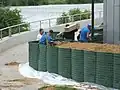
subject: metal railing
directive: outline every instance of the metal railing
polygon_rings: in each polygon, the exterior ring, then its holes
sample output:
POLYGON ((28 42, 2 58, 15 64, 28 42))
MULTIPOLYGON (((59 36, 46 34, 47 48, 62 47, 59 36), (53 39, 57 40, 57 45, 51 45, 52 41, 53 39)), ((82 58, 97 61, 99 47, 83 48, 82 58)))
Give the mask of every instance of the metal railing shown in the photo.
MULTIPOLYGON (((44 28, 49 28, 53 27, 57 25, 68 23, 76 21, 84 20, 85 19, 90 19, 91 17, 91 13, 88 12, 88 13, 77 14, 69 16, 65 16, 61 17, 52 18, 41 20, 39 20, 31 22, 19 24, 15 25, 0 29, 0 38, 2 41, 3 37, 9 36, 10 37, 14 34, 18 33, 19 34, 24 31, 30 31, 35 29, 44 28), (85 17, 83 16, 88 15, 88 17, 84 18, 81 17, 85 17), (26 29, 26 30, 23 29, 27 28, 26 29)), ((97 17, 99 18, 104 17, 102 15, 103 11, 99 11, 94 13, 96 14, 97 13, 97 17)))

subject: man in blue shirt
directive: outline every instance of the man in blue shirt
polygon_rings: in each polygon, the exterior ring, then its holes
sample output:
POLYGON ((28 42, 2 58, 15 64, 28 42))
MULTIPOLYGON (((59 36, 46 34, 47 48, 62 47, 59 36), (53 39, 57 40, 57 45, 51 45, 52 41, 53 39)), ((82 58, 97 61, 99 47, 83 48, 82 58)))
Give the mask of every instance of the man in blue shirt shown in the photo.
POLYGON ((88 42, 89 38, 90 40, 89 34, 90 36, 91 25, 89 24, 88 23, 87 27, 82 28, 80 32, 80 39, 79 37, 80 42, 88 42))
POLYGON ((43 34, 43 35, 40 40, 40 44, 46 45, 49 44, 53 43, 53 40, 51 36, 53 32, 53 30, 50 30, 47 34, 43 34))

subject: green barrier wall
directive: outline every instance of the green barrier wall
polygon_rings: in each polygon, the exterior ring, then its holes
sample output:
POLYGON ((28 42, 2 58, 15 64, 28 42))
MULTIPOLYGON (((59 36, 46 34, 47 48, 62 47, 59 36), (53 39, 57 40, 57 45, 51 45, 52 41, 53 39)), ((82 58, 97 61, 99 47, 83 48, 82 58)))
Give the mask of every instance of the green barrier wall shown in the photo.
POLYGON ((58 51, 58 74, 62 75, 62 76, 67 78, 71 78, 71 49, 59 48, 58 51))
POLYGON ((94 52, 88 51, 84 51, 84 81, 86 82, 90 82, 95 83, 96 79, 96 53, 94 52))
POLYGON ((73 79, 79 82, 83 82, 84 80, 84 51, 80 50, 77 50, 73 49, 71 53, 72 53, 72 58, 71 56, 72 64, 72 79, 73 79))
POLYGON ((38 70, 38 62, 39 56, 38 58, 39 54, 39 42, 37 41, 32 41, 30 42, 29 43, 29 64, 33 69, 38 70))
POLYGON ((119 89, 120 89, 120 54, 107 53, 101 52, 97 52, 85 51, 72 49, 63 48, 59 48, 51 46, 39 45, 39 42, 37 41, 32 41, 30 42, 29 43, 29 65, 36 70, 43 71, 47 71, 47 70, 52 73, 57 73, 62 76, 67 78, 71 78, 79 82, 90 82, 95 83, 109 87, 113 87, 119 89))
POLYGON ((47 71, 47 62, 46 57, 47 47, 45 45, 41 45, 40 43, 39 48, 39 55, 38 66, 38 70, 41 71, 47 71))
POLYGON ((113 87, 119 89, 120 89, 120 54, 114 54, 114 76, 113 87))
POLYGON ((96 72, 96 83, 102 85, 109 87, 113 87, 113 54, 111 53, 109 53, 97 52, 97 57, 96 72))
POLYGON ((57 47, 49 46, 47 48, 47 71, 51 73, 56 73, 57 75, 58 71, 58 48, 57 47))

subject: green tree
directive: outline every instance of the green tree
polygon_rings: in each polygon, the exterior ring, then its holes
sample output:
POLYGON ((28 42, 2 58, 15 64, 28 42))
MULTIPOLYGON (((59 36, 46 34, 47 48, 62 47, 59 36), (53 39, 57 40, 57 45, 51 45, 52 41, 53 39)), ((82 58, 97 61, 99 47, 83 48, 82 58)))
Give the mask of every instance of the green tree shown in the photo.
POLYGON ((48 2, 50 1, 46 0, 39 0, 39 4, 41 5, 45 5, 50 4, 48 2))
POLYGON ((66 4, 66 1, 64 0, 48 0, 48 3, 51 4, 66 4))
POLYGON ((67 13, 64 12, 61 16, 61 17, 57 19, 57 24, 61 24, 66 23, 73 21, 77 21, 87 19, 91 18, 90 17, 90 11, 87 10, 83 11, 79 10, 81 9, 76 8, 74 9, 69 10, 69 12, 67 13))
POLYGON ((82 12, 81 15, 81 20, 88 19, 90 19, 90 11, 86 10, 82 12))
POLYGON ((57 24, 62 24, 70 22, 70 21, 69 17, 67 13, 63 12, 61 16, 62 17, 57 18, 57 24))
MULTIPOLYGON (((54 4, 78 4, 91 3, 91 0, 0 0, 0 5, 3 6, 22 6, 35 5, 41 5, 54 4)), ((94 0, 96 4, 97 3, 101 3, 104 1, 102 0, 94 0)))
POLYGON ((77 8, 76 10, 76 8, 74 9, 69 10, 68 14, 71 16, 71 15, 75 15, 76 16, 71 17, 70 20, 72 21, 76 21, 80 20, 80 14, 83 12, 79 11, 81 10, 77 8), (79 14, 77 15, 75 14, 79 14))
MULTIPOLYGON (((0 29, 11 26, 16 25, 22 23, 23 23, 22 20, 22 18, 20 14, 20 11, 16 9, 12 10, 11 10, 8 8, 0 8, 0 29)), ((28 25, 27 24, 25 25, 19 27, 21 28, 16 27, 18 28, 12 28, 11 31, 12 33, 11 34, 19 33, 18 32, 20 28, 21 32, 29 30, 28 29, 28 25)), ((9 34, 8 30, 4 30, 3 32, 2 30, 3 37, 6 36, 8 36, 8 32, 9 34)))
MULTIPOLYGON (((91 0, 66 0, 67 3, 72 4, 82 4, 87 3, 91 3, 91 0)), ((96 4, 97 3, 102 3, 104 1, 102 0, 94 0, 96 4)))

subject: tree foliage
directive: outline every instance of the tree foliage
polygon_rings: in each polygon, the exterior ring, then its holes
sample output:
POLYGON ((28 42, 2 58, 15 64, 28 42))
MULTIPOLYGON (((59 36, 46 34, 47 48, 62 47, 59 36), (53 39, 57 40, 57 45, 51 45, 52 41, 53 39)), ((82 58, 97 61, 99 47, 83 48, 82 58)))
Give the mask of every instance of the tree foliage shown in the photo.
POLYGON ((87 19, 91 18, 90 17, 90 11, 87 10, 83 11, 79 10, 81 9, 76 8, 74 9, 69 10, 69 12, 67 13, 64 12, 59 19, 58 17, 57 20, 57 24, 61 24, 68 23, 73 21, 77 21, 87 19))
POLYGON ((61 16, 62 17, 57 18, 57 24, 62 24, 70 22, 70 21, 69 17, 67 13, 63 12, 61 16))
MULTIPOLYGON (((3 6, 22 6, 35 5, 41 5, 54 4, 78 4, 91 3, 91 0, 0 0, 0 5, 3 6)), ((97 3, 101 3, 104 1, 102 0, 93 0, 97 3)))
MULTIPOLYGON (((66 0, 67 3, 72 4, 80 4, 91 3, 92 0, 66 0)), ((94 0, 95 3, 102 3, 104 1, 102 0, 94 0)))
POLYGON ((20 24, 21 22, 20 10, 19 12, 17 9, 11 10, 7 8, 0 8, 0 28, 3 28, 14 25, 15 24, 20 24))
MULTIPOLYGON (((8 8, 0 8, 0 29, 15 25, 23 23, 22 20, 22 18, 20 14, 20 11, 16 9, 12 10, 11 10, 8 8)), ((18 28, 19 27, 15 28, 11 28, 11 34, 14 34, 19 32, 19 28, 21 31, 21 32, 29 30, 28 29, 28 25, 23 25, 21 26, 18 28)), ((6 36, 8 36, 9 32, 9 30, 4 30, 3 32, 2 30, 3 37, 6 36)))

